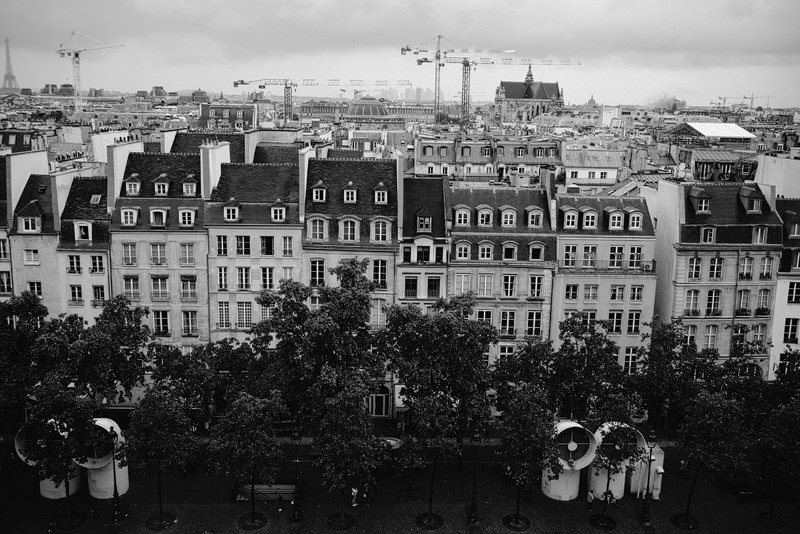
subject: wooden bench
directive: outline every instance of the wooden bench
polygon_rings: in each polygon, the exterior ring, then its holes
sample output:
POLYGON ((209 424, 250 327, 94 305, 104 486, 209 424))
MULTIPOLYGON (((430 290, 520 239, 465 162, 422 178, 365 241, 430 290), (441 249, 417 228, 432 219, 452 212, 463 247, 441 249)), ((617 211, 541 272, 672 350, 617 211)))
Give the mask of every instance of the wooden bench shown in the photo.
MULTIPOLYGON (((274 484, 255 484, 254 493, 254 499, 259 502, 282 500, 289 502, 293 501, 295 497, 295 483, 276 483, 274 484)), ((250 484, 245 484, 238 487, 235 492, 235 501, 249 501, 251 493, 250 490, 250 484)))

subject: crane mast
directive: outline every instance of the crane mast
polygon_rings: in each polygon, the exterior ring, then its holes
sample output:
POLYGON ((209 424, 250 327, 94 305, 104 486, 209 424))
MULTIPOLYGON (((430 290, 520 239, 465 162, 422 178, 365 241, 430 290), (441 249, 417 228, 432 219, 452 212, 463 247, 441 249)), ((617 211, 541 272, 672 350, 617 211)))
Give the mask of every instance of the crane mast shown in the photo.
MULTIPOLYGON (((67 48, 61 43, 56 51, 61 57, 71 57, 73 72, 74 100, 76 112, 82 103, 81 74, 80 60, 82 52, 96 50, 120 47, 125 43, 101 43, 95 46, 79 48, 77 39, 78 31, 72 30, 72 40, 73 38, 72 48, 67 48)), ((79 34, 86 38, 99 43, 100 42, 83 34, 79 34)))

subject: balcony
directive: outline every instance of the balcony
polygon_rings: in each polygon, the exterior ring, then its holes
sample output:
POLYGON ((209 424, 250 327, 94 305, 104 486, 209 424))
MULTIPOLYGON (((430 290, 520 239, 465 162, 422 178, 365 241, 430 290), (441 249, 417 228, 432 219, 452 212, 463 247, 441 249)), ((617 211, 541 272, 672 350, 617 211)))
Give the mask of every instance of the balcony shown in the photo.
POLYGON ((216 328, 221 329, 230 329, 232 324, 228 321, 223 321, 221 322, 217 322, 216 324, 216 328))
POLYGON ((683 310, 683 316, 699 316, 700 314, 700 310, 695 308, 687 308, 683 310))
POLYGON ((757 307, 755 310, 755 315, 758 316, 769 316, 770 314, 770 308, 766 307, 757 307))
POLYGON ((182 337, 198 337, 198 330, 195 326, 195 328, 187 329, 183 329, 181 333, 182 337))
POLYGON ((122 262, 124 266, 133 266, 137 265, 137 258, 133 257, 123 257, 122 262))
POLYGON ((717 316, 721 316, 721 310, 719 309, 707 309, 706 312, 706 317, 717 316))
POLYGON ((740 272, 738 275, 739 280, 752 280, 752 273, 746 272, 740 272))
POLYGON ((168 301, 170 297, 170 295, 169 291, 152 291, 151 294, 151 300, 156 301, 168 301))
POLYGON ((784 335, 783 342, 786 343, 797 344, 798 340, 797 336, 790 336, 784 335))
POLYGON ((500 337, 516 337, 516 330, 512 328, 500 328, 499 333, 500 337))
POLYGON ((165 266, 167 265, 167 261, 166 257, 155 257, 151 258, 151 265, 156 266, 165 266))
POLYGON ((234 329, 241 330, 245 329, 249 329, 253 327, 253 323, 251 322, 245 322, 243 323, 234 323, 234 329))
POLYGON ((588 272, 608 272, 612 273, 617 272, 624 273, 628 275, 641 274, 654 274, 656 271, 656 260, 644 261, 638 261, 633 264, 628 261, 619 262, 617 261, 595 260, 589 262, 577 257, 575 260, 558 260, 559 268, 567 271, 588 272))
POLYGON ((152 333, 157 337, 170 337, 171 335, 170 330, 157 329, 152 333))
POLYGON ((96 268, 91 268, 90 270, 90 274, 105 274, 106 270, 102 267, 98 267, 96 268))
POLYGON ((251 285, 249 284, 238 284, 237 286, 237 290, 240 291, 250 291, 251 289, 251 285))
POLYGON ((197 299, 197 292, 194 290, 182 290, 180 296, 181 300, 192 301, 196 301, 197 299))
POLYGON ((772 273, 760 273, 759 278, 761 280, 771 280, 773 277, 772 273))
POLYGON ((82 268, 80 267, 67 267, 66 271, 68 275, 69 274, 81 274, 82 272, 82 268))
POLYGON ((92 308, 99 308, 103 307, 105 300, 103 299, 93 299, 92 301, 91 299, 91 304, 92 308))
POLYGON ((751 312, 751 308, 737 308, 734 313, 736 317, 750 316, 751 312))
POLYGON ((68 302, 68 306, 75 307, 80 307, 84 306, 84 302, 86 302, 82 299, 69 299, 68 302))
POLYGON ((184 257, 180 258, 180 266, 183 267, 191 267, 195 266, 195 258, 193 257, 184 257))
POLYGON ((124 291, 124 296, 128 299, 132 301, 136 301, 140 300, 140 292, 138 291, 124 291))

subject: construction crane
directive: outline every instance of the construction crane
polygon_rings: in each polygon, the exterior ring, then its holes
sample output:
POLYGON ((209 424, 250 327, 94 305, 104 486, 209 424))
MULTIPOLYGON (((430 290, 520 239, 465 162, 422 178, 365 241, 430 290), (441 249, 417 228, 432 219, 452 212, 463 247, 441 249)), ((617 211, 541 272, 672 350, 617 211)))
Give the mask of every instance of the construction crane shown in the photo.
POLYGON ((257 84, 259 89, 263 89, 267 86, 279 85, 284 87, 284 120, 288 121, 292 119, 293 101, 293 93, 298 84, 289 78, 264 78, 260 79, 247 81, 241 79, 233 81, 233 86, 237 87, 241 85, 257 84))
POLYGON ((769 108, 769 99, 772 98, 776 98, 773 96, 759 95, 755 95, 752 93, 748 96, 749 95, 744 95, 743 99, 749 99, 750 101, 750 109, 754 108, 754 100, 759 99, 766 99, 767 103, 767 108, 769 108))
POLYGON ((80 60, 82 52, 119 47, 126 45, 123 43, 103 43, 73 29, 72 34, 72 48, 66 48, 63 44, 59 44, 59 48, 55 51, 62 57, 72 57, 73 72, 74 98, 76 112, 82 103, 81 84, 81 75, 80 60), (77 40, 78 35, 99 44, 93 46, 81 47, 79 48, 77 40))
POLYGON ((401 47, 401 54, 405 55, 410 52, 415 55, 426 54, 433 54, 433 59, 427 56, 417 59, 417 64, 434 63, 435 73, 434 121, 438 122, 440 114, 440 69, 448 63, 457 63, 462 65, 461 116, 461 124, 468 125, 470 117, 470 84, 471 70, 478 65, 534 65, 565 66, 580 65, 580 61, 567 59, 538 59, 515 57, 516 51, 509 49, 484 49, 450 48, 442 49, 441 45, 442 35, 438 35, 436 49, 413 48, 408 45, 401 47))

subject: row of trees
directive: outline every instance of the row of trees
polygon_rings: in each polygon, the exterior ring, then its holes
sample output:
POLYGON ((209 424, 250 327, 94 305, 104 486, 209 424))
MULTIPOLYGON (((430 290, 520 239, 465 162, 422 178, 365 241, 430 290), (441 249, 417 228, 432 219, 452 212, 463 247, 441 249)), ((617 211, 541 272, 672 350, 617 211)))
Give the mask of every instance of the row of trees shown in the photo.
MULTIPOLYGON (((740 375, 739 369, 750 361, 743 341, 725 365, 717 365, 717 354, 686 343, 681 322, 654 323, 639 352, 639 373, 626 375, 618 363, 618 350, 602 321, 591 323, 580 315, 562 321, 558 350, 548 341, 532 338, 488 366, 485 356, 498 334, 489 324, 470 319, 476 301, 470 296, 438 301, 429 315, 412 306, 388 307, 385 327, 374 332, 369 326, 372 287, 364 262, 346 260, 333 270, 339 286, 312 289, 294 281, 283 281, 278 291, 264 291, 257 301, 273 310, 270 318, 254 326, 249 342, 226 340, 209 343, 186 354, 171 346, 153 343, 144 320, 147 310, 131 307, 121 296, 107 302, 97 324, 89 326, 75 316, 43 320, 47 312, 33 295, 25 294, 0 305, 0 365, 8 378, 0 386, 0 402, 18 415, 31 397, 38 400, 28 425, 33 437, 50 431, 49 442, 70 441, 79 445, 59 456, 51 451, 36 452, 43 475, 67 482, 68 459, 84 455, 91 435, 91 418, 106 400, 128 400, 150 371, 153 378, 132 416, 128 442, 130 455, 153 460, 163 469, 198 455, 193 425, 202 427, 216 417, 207 451, 208 465, 251 486, 251 501, 255 481, 273 482, 281 452, 274 429, 285 420, 313 438, 323 485, 341 496, 341 510, 328 521, 333 528, 347 528, 354 521, 345 511, 345 490, 367 484, 388 453, 374 433, 366 399, 385 385, 388 374, 403 385, 405 431, 399 459, 402 469, 427 469, 431 477, 427 512, 417 519, 423 528, 436 528, 442 520, 432 509, 437 464, 460 455, 464 437, 496 435, 519 489, 536 484, 545 468, 557 475, 561 469, 552 424, 558 416, 578 419, 593 431, 606 421, 623 421, 646 407, 651 423, 681 431, 693 473, 718 482, 731 450, 737 449, 743 473, 755 475, 754 458, 772 457, 786 467, 784 440, 759 440, 797 410, 797 373, 785 373, 778 384, 767 385, 758 377, 740 375), (753 439, 736 438, 736 447, 725 447, 733 424, 753 439), (72 398, 75 404, 59 408, 50 401, 72 398), (50 470, 49 457, 65 460, 50 470), (313 295, 319 304, 313 309, 307 305, 313 295), (724 408, 726 418, 713 416, 724 408)), ((621 470, 638 451, 618 447, 602 449, 597 462, 621 470)), ((242 527, 258 526, 261 520, 252 508, 242 527)), ((512 523, 522 523, 518 500, 512 523)), ((169 524, 162 512, 153 524, 169 524)), ((796 469, 797 453, 788 455, 796 469)))

